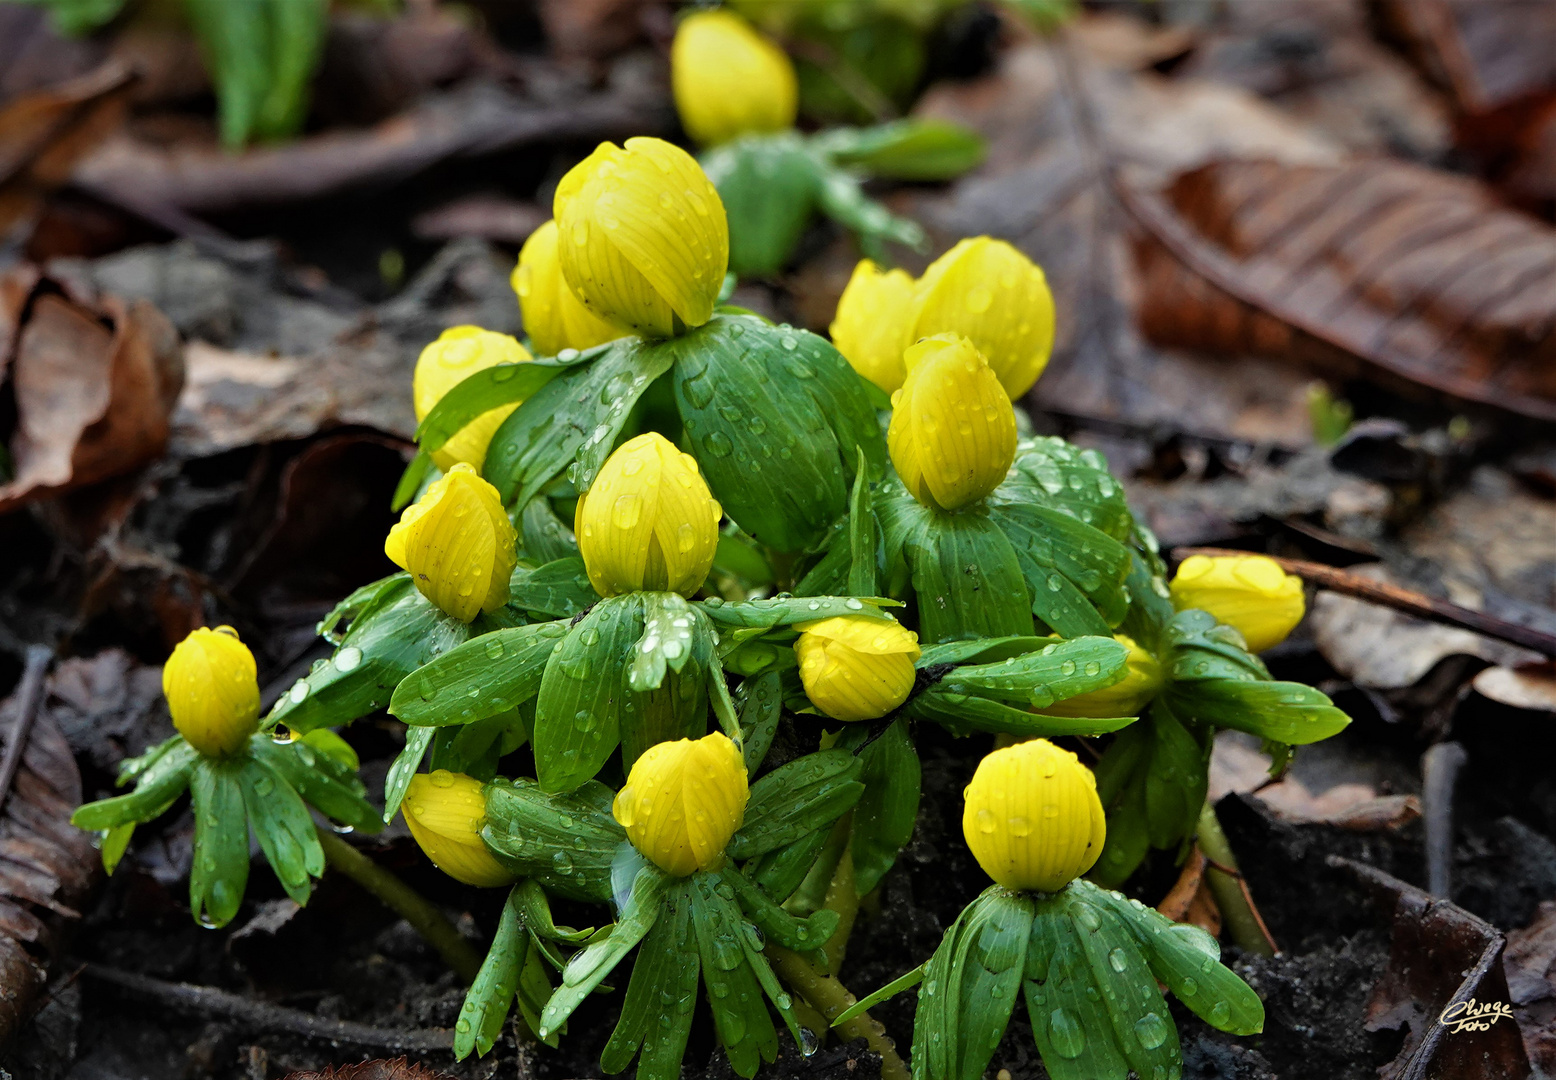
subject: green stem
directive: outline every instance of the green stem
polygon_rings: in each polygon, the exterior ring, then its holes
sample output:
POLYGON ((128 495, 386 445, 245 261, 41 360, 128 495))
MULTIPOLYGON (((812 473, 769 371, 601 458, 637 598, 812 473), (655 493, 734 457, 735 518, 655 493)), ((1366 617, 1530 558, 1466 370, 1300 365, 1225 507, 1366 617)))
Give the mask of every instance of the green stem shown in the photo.
POLYGON ((844 849, 827 891, 823 909, 835 911, 840 916, 837 929, 823 948, 828 964, 828 969, 835 974, 840 974, 846 953, 848 942, 857 917, 859 899, 855 885, 854 865, 850 845, 844 849))
POLYGON ((318 835, 328 864, 350 878, 410 924, 438 953, 448 965, 467 984, 473 983, 481 967, 481 959, 450 921, 429 901, 413 890, 400 879, 328 830, 319 828, 318 835))
POLYGON ((814 864, 797 890, 782 906, 797 918, 805 918, 817 911, 825 904, 835 874, 851 837, 852 810, 836 822, 814 864))
POLYGON ((1264 956, 1273 956, 1277 951, 1265 925, 1252 904, 1234 854, 1209 801, 1202 808, 1197 829, 1198 845, 1211 864, 1206 868, 1206 880, 1220 910, 1225 924, 1235 944, 1244 951, 1264 956))
MULTIPOLYGON (((765 951, 776 972, 810 1005, 830 1021, 855 1003, 856 997, 834 977, 821 972, 815 964, 804 956, 769 942, 765 951)), ((888 1038, 882 1025, 865 1012, 857 1015, 836 1029, 846 1042, 864 1036, 869 1047, 882 1058, 881 1080, 909 1080, 909 1069, 897 1052, 893 1041, 888 1038)))

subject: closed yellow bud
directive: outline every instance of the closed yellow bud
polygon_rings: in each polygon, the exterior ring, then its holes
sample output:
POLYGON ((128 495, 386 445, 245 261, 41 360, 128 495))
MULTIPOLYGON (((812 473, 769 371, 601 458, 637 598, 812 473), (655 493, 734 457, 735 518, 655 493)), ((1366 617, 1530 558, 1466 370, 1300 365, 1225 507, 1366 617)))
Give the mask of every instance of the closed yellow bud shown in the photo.
POLYGON ((998 884, 1012 890, 1054 892, 1090 869, 1102 852, 1105 836, 1105 817, 1092 772, 1080 764, 1075 754, 1061 749, 1044 739, 1034 739, 989 753, 980 763, 965 793, 963 824, 965 840, 981 867, 998 884))
POLYGON ((738 15, 728 11, 706 11, 688 15, 678 26, 671 53, 672 86, 676 105, 686 132, 698 143, 708 147, 745 134, 780 131, 793 126, 797 110, 797 79, 792 65, 786 53, 738 15))
POLYGON ((1003 481, 1014 459, 1017 439, 1014 411, 999 382, 977 349, 966 339, 953 334, 944 334, 918 341, 903 354, 907 372, 902 388, 892 397, 893 411, 888 432, 888 448, 899 478, 919 502, 936 509, 954 510, 984 498, 1003 481))
POLYGON ((1101 718, 1137 716, 1156 695, 1162 684, 1159 664, 1154 656, 1126 635, 1115 635, 1115 639, 1128 650, 1125 678, 1112 686, 1057 702, 1038 711, 1046 715, 1077 718, 1101 718))
POLYGON ((848 722, 880 718, 900 706, 908 698, 916 678, 915 662, 921 654, 916 635, 896 622, 861 616, 843 616, 797 624, 801 634, 794 646, 805 691, 813 705, 825 716, 848 722))
POLYGON ((1194 608, 1206 611, 1222 623, 1239 630, 1251 652, 1261 652, 1283 641, 1301 620, 1306 610, 1302 579, 1286 573, 1274 560, 1261 555, 1211 557, 1196 555, 1183 561, 1170 585, 1172 600, 1178 610, 1194 608))
POLYGON ((1055 333, 1054 302, 1042 270, 1011 244, 984 236, 963 240, 929 266, 917 284, 914 317, 908 331, 908 340, 950 332, 967 337, 984 356, 1012 401, 1022 396, 1034 384, 1049 360, 1055 333))
POLYGON ((416 774, 410 780, 402 805, 406 822, 415 840, 432 862, 447 875, 463 883, 480 887, 494 887, 513 883, 517 878, 496 860, 481 838, 480 832, 486 821, 486 805, 481 782, 469 776, 440 769, 428 774, 416 774))
POLYGON ((830 331, 832 341, 856 372, 890 395, 902 386, 905 374, 903 354, 908 344, 909 322, 913 316, 915 281, 909 274, 899 269, 884 271, 868 258, 858 263, 840 299, 830 331))
POLYGON ((525 329, 534 347, 544 356, 553 356, 567 348, 582 350, 614 340, 624 335, 625 331, 590 312, 569 288, 562 274, 558 251, 559 232, 555 221, 548 221, 526 239, 511 278, 511 284, 518 297, 525 329))
POLYGON ((418 591, 445 613, 468 624, 480 613, 494 611, 508 601, 510 576, 516 563, 516 533, 494 488, 467 464, 460 463, 432 485, 418 502, 407 508, 386 539, 385 551, 392 562, 410 572, 418 591))
POLYGON ((218 757, 232 754, 244 745, 257 728, 260 701, 254 656, 232 627, 197 628, 176 646, 163 668, 162 685, 174 725, 190 745, 204 755, 218 757))
POLYGON ((575 533, 590 581, 601 597, 636 591, 668 591, 691 597, 702 585, 711 568, 718 541, 718 524, 723 512, 698 471, 697 461, 657 433, 649 432, 624 443, 612 453, 587 493, 579 499, 575 514, 575 533))
POLYGON ((656 744, 643 753, 632 766, 628 780, 613 802, 613 813, 638 851, 665 872, 682 877, 720 865, 728 842, 741 825, 749 793, 746 770, 739 748, 725 735, 715 732, 698 740, 684 739, 656 744))
POLYGON ((624 149, 606 141, 562 178, 555 195, 554 214, 560 231, 558 246, 563 276, 576 297, 595 315, 648 337, 665 338, 677 333, 676 318, 688 329, 709 321, 727 269, 729 250, 728 226, 722 200, 696 161, 687 152, 657 138, 639 137, 626 140, 624 149))
MULTIPOLYGON (((495 365, 530 361, 532 357, 517 340, 510 336, 467 325, 447 329, 420 354, 413 377, 413 400, 418 421, 424 419, 442 397, 470 375, 495 365)), ((468 424, 431 455, 433 462, 445 473, 462 461, 479 471, 483 465, 488 445, 497 428, 519 404, 513 403, 487 411, 468 424)))

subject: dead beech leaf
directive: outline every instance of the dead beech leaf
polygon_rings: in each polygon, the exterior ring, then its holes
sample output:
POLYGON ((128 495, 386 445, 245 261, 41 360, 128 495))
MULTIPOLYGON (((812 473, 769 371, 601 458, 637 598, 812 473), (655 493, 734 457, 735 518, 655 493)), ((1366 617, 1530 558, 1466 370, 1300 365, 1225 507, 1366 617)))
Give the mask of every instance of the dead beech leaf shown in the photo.
POLYGON ((1556 1070, 1556 901, 1545 901, 1540 904, 1535 918, 1529 926, 1509 932, 1505 960, 1511 999, 1523 1038, 1525 1049, 1533 1064, 1548 1075, 1556 1070))
POLYGON ((411 1064, 405 1056, 391 1060, 373 1060, 356 1064, 329 1068, 322 1072, 297 1072, 289 1074, 284 1080, 452 1080, 446 1074, 435 1072, 420 1064, 411 1064))
POLYGON ((1302 357, 1318 342, 1385 377, 1547 421, 1556 419, 1556 231, 1520 213, 1499 208, 1489 193, 1475 182, 1394 161, 1366 160, 1330 166, 1237 160, 1212 163, 1181 174, 1161 193, 1123 188, 1125 203, 1143 230, 1134 247, 1143 285, 1138 316, 1143 332, 1157 343, 1228 352, 1302 357))

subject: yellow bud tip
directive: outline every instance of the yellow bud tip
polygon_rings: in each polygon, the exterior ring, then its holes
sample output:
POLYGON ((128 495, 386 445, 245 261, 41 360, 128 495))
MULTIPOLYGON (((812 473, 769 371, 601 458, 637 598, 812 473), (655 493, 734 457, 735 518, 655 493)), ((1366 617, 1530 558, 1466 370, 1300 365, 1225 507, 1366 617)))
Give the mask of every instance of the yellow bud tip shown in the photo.
POLYGON ((967 844, 982 868, 998 884, 1012 890, 1054 892, 1090 869, 1100 855, 1105 839, 1105 818, 1092 773, 1072 754, 1043 739, 1035 739, 989 753, 980 763, 965 793, 963 828, 967 844))
POLYGON ((709 147, 745 134, 779 131, 793 126, 797 110, 797 79, 792 65, 784 51, 732 11, 720 10, 691 13, 680 22, 671 50, 672 91, 684 128, 696 142, 709 147))
POLYGON ((627 781, 613 802, 613 813, 638 851, 665 872, 681 877, 720 865, 728 842, 741 825, 749 793, 746 770, 739 748, 725 735, 716 732, 697 740, 685 739, 657 744, 643 753, 633 765, 627 781))
POLYGON ((900 706, 908 698, 916 678, 915 662, 921 654, 916 635, 896 622, 862 616, 844 616, 797 624, 801 634, 794 646, 806 695, 820 712, 835 719, 850 722, 880 718, 900 706))
POLYGON ((215 629, 197 628, 176 646, 163 669, 162 685, 175 728, 198 752, 214 758, 229 755, 241 748, 256 730, 260 703, 255 659, 231 626, 222 626, 215 629))
POLYGON ((918 501, 934 509, 955 510, 983 499, 1003 481, 1015 456, 1017 433, 1013 409, 996 375, 970 340, 955 334, 941 334, 917 342, 904 352, 905 382, 893 398, 893 411, 888 432, 888 447, 898 476, 918 501))
POLYGON ((1178 611, 1193 608, 1206 611, 1220 622, 1239 631, 1251 652, 1261 652, 1283 641, 1298 624, 1306 611, 1302 579, 1288 574, 1269 557, 1249 555, 1211 557, 1196 555, 1184 560, 1169 586, 1173 602, 1178 611))
MULTIPOLYGON (((532 358, 519 342, 511 336, 488 331, 472 326, 458 326, 446 330, 420 354, 413 376, 413 401, 418 421, 422 420, 447 393, 469 376, 492 366, 528 361, 532 358)), ((441 470, 447 471, 462 461, 480 471, 491 438, 506 417, 518 406, 517 402, 490 410, 473 420, 430 456, 441 470)))
POLYGON ((392 562, 410 572, 418 591, 445 613, 467 624, 483 611, 492 612, 508 601, 510 576, 516 563, 516 534, 495 488, 462 462, 430 486, 418 502, 407 508, 386 539, 385 552, 392 562))
POLYGON ((571 290, 562 274, 559 252, 559 232, 555 220, 547 222, 532 234, 522 247, 511 281, 520 305, 525 330, 541 356, 553 356, 567 348, 583 350, 624 336, 625 331, 591 312, 571 290))
POLYGON ((1155 657, 1128 636, 1115 634, 1115 639, 1128 650, 1127 664, 1118 681, 1111 686, 1064 700, 1038 711, 1046 715, 1077 718, 1082 717, 1100 718, 1138 716, 1156 695, 1162 686, 1160 667, 1155 657))
POLYGON ((429 774, 417 774, 410 780, 402 804, 402 812, 413 837, 434 865, 454 879, 477 887, 494 887, 513 883, 517 878, 497 861, 480 836, 486 813, 483 785, 472 777, 443 770, 436 770, 429 774))
POLYGON ((699 472, 696 460, 652 431, 624 443, 611 454, 586 494, 579 499, 575 513, 575 533, 591 584, 604 597, 634 591, 668 591, 690 596, 700 589, 712 567, 722 510, 699 472))
POLYGON ((905 374, 903 354, 909 343, 909 326, 914 314, 914 279, 903 270, 884 271, 868 258, 858 263, 840 299, 830 332, 833 343, 857 373, 890 395, 902 386, 905 374))

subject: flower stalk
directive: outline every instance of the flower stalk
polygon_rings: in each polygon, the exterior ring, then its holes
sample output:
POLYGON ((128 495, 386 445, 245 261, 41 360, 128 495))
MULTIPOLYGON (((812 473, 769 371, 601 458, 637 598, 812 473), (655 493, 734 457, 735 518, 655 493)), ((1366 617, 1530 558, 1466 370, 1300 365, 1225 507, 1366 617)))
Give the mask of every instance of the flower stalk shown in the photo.
MULTIPOLYGON (((804 956, 778 945, 768 944, 764 950, 775 971, 813 1008, 830 1022, 856 1003, 857 998, 835 977, 820 971, 815 964, 804 956)), ((882 1058, 881 1080, 909 1080, 910 1072, 882 1025, 866 1012, 861 1012, 837 1027, 844 1042, 863 1037, 871 1050, 882 1058)))

